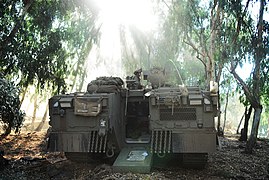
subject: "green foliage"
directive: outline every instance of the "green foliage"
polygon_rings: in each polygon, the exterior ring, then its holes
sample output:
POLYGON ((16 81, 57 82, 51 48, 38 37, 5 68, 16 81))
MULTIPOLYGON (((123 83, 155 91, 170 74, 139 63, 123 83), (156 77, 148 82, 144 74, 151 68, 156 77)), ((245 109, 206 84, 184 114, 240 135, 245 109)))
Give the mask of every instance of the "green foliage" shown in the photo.
POLYGON ((221 80, 219 85, 220 91, 220 101, 224 104, 226 96, 227 96, 227 92, 229 92, 229 98, 234 98, 234 97, 237 93, 235 92, 239 92, 237 90, 237 86, 236 82, 232 76, 228 71, 224 69, 224 72, 223 70, 221 80))
MULTIPOLYGON (((225 30, 223 36, 227 37, 225 38, 228 44, 232 44, 232 46, 227 46, 226 51, 227 56, 232 60, 234 64, 242 67, 242 64, 248 61, 254 64, 258 61, 260 61, 260 78, 258 81, 260 91, 260 95, 262 98, 262 104, 268 106, 269 85, 268 76, 268 72, 269 66, 268 61, 269 59, 268 54, 269 48, 268 44, 269 40, 268 38, 269 30, 268 22, 263 19, 263 28, 262 45, 258 45, 258 34, 257 23, 255 19, 251 15, 250 6, 255 6, 257 2, 250 2, 250 4, 243 4, 239 1, 229 1, 224 3, 223 4, 223 8, 227 15, 224 22, 223 27, 225 30)), ((257 82, 255 75, 251 73, 250 78, 247 79, 246 84, 249 89, 252 90, 256 87, 257 82)), ((240 100, 246 107, 250 102, 245 96, 243 91, 240 96, 240 100)), ((242 86, 239 86, 237 90, 242 91, 242 86)), ((268 2, 264 1, 264 6, 268 5, 268 2)), ((253 95, 257 94, 253 90, 253 95)), ((258 12, 255 16, 259 16, 258 12)), ((265 8, 265 12, 267 11, 265 8)))
MULTIPOLYGON (((242 66, 247 61, 253 61, 257 51, 257 30, 250 12, 241 1, 210 1, 208 5, 197 0, 192 1, 180 0, 167 2, 159 1, 158 9, 164 13, 159 13, 160 17, 159 31, 145 33, 133 27, 120 27, 120 33, 122 49, 122 59, 128 73, 132 73, 134 69, 141 67, 145 69, 155 66, 165 67, 171 59, 178 68, 186 84, 198 84, 206 86, 205 76, 203 72, 210 59, 214 59, 213 63, 217 68, 212 71, 221 73, 223 66, 228 62, 234 59, 234 64, 242 66), (212 29, 215 21, 216 27, 212 29), (217 36, 212 39, 212 35, 217 36), (130 38, 132 42, 128 44, 130 38), (220 16, 215 15, 219 12, 220 16), (192 61, 197 59, 201 61, 192 61)), ((57 93, 64 92, 67 87, 65 82, 67 78, 72 81, 72 88, 81 89, 86 72, 87 63, 86 59, 94 43, 98 44, 101 26, 97 21, 98 9, 86 1, 34 0, 25 1, 17 0, 3 0, 0 4, 0 72, 9 80, 15 80, 21 88, 33 84, 41 90, 45 85, 49 89, 57 90, 57 93), (82 2, 87 4, 78 4, 82 2)), ((268 106, 269 99, 268 68, 268 41, 269 27, 268 22, 264 21, 263 31, 264 31, 262 52, 260 88, 263 103, 268 106)), ((226 75, 220 85, 226 93, 232 82, 231 77, 226 75)), ((254 87, 251 78, 248 82, 249 88, 254 87)), ((246 99, 242 96, 241 100, 247 105, 246 99)), ((238 90, 243 91, 239 86, 238 90)))
POLYGON ((18 132, 23 122, 24 113, 20 110, 20 106, 19 93, 18 87, 15 86, 14 83, 8 81, 2 78, 0 78, 0 122, 4 124, 5 130, 5 134, 9 134, 11 129, 14 129, 16 133, 17 132, 18 132))
MULTIPOLYGON (((53 21, 57 18, 60 4, 59 1, 53 0, 55 1, 34 1, 23 17, 19 12, 26 11, 25 8, 26 4, 24 4, 20 1, 5 1, 1 7, 2 15, 4 18, 8 18, 8 22, 4 20, 0 22, 0 25, 4 32, 1 38, 3 40, 0 45, 1 47, 0 52, 1 66, 0 70, 5 74, 3 75, 10 77, 19 76, 20 85, 25 87, 31 84, 33 84, 35 79, 38 81, 37 87, 42 89, 45 83, 52 83, 53 87, 63 87, 63 84, 67 67, 65 60, 66 54, 62 47, 62 34, 61 29, 53 28, 53 21), (10 11, 2 9, 10 9, 6 7, 14 7, 9 10, 10 11), (14 31, 15 29, 15 33, 11 33, 14 31)), ((28 1, 29 4, 32 1, 28 1)))
MULTIPOLYGON (((174 62, 176 67, 178 68, 183 79, 188 85, 205 85, 205 70, 204 66, 201 62, 197 61, 194 53, 183 41, 186 35, 196 37, 192 30, 193 28, 197 30, 199 27, 193 24, 197 23, 194 17, 190 16, 191 9, 189 10, 190 5, 188 1, 174 1, 170 3, 166 4, 163 2, 159 2, 155 11, 159 12, 159 26, 158 31, 146 32, 148 33, 142 32, 132 27, 122 27, 120 32, 123 49, 122 54, 124 66, 128 73, 132 73, 134 69, 141 67, 144 69, 155 67, 164 67, 172 73, 176 70, 174 66, 170 67, 170 61, 174 62), (133 44, 127 41, 129 30, 133 43, 133 44), (168 6, 168 13, 163 13, 168 6), (189 20, 194 23, 189 24, 189 20)), ((199 8, 199 13, 202 15, 201 19, 205 18, 208 12, 205 9, 199 8)), ((180 80, 175 77, 171 81, 177 84, 181 83, 180 80)))
MULTIPOLYGON (((269 81, 268 77, 269 71, 269 53, 268 55, 269 49, 269 22, 264 20, 263 22, 264 24, 263 30, 265 35, 263 37, 263 45, 264 43, 263 51, 263 55, 264 57, 261 62, 261 77, 260 81, 264 83, 261 83, 261 94, 263 103, 267 108, 268 110, 269 104, 269 81)), ((268 11, 267 9, 266 11, 268 11)))
POLYGON ((77 84, 76 90, 81 91, 82 84, 84 83, 83 77, 86 73, 87 68, 87 64, 86 60, 91 50, 93 44, 98 44, 99 37, 100 25, 96 25, 99 23, 96 23, 97 19, 96 15, 88 11, 83 11, 80 9, 75 9, 75 11, 70 14, 70 19, 67 21, 70 25, 66 28, 66 32, 64 36, 64 39, 66 43, 66 50, 68 51, 71 68, 72 77, 69 78, 73 81, 72 90, 77 84))
POLYGON ((16 87, 10 81, 22 88, 34 85, 39 93, 45 89, 54 94, 64 93, 67 89, 66 79, 70 79, 75 82, 82 83, 75 78, 81 79, 80 76, 85 76, 85 61, 93 43, 96 43, 98 38, 98 30, 95 29, 95 19, 98 12, 89 5, 89 8, 82 7, 79 1, 41 0, 29 0, 25 1, 17 0, 13 1, 7 0, 3 0, 0 4, 0 74, 7 79, 2 81, 4 89, 1 88, 2 108, 0 112, 2 120, 9 127, 15 128, 16 132, 20 128, 22 121, 22 114, 19 110, 19 91, 15 91, 16 87), (9 111, 14 114, 9 113, 5 113, 9 111))
POLYGON ((85 68, 84 66, 87 55, 92 44, 98 35, 96 31, 89 31, 89 26, 94 27, 93 19, 95 18, 92 12, 85 9, 79 6, 72 1, 65 2, 57 0, 19 1, 11 1, 5 0, 0 6, 0 30, 1 28, 0 43, 0 71, 6 76, 10 78, 18 77, 17 78, 21 87, 26 87, 34 83, 37 88, 42 89, 46 85, 53 89, 58 91, 56 93, 65 92, 66 88, 65 80, 73 74, 79 75, 83 74, 85 68), (73 63, 73 59, 78 60, 77 67, 74 73, 73 63), (30 7, 26 9, 28 3, 30 7))
MULTIPOLYGON (((227 60, 223 55, 222 51, 220 34, 221 34, 222 29, 217 26, 221 22, 218 9, 211 7, 210 12, 208 9, 208 4, 197 1, 189 1, 181 0, 179 1, 172 1, 170 6, 170 11, 165 25, 167 26, 164 31, 167 33, 168 37, 171 37, 170 41, 172 42, 175 50, 175 58, 177 59, 179 55, 183 52, 185 54, 189 53, 192 57, 193 60, 200 61, 201 67, 204 66, 203 71, 206 71, 202 74, 200 74, 200 82, 208 85, 210 80, 218 81, 215 77, 215 72, 221 72, 223 65, 227 60), (213 28, 216 26, 218 28, 213 28), (218 67, 215 69, 214 67, 218 67), (202 75, 206 74, 206 76, 202 75)), ((218 4, 218 1, 214 1, 214 3, 218 4)), ((193 69, 197 68, 194 65, 193 69)))
POLYGON ((223 20, 222 29, 223 27, 222 35, 224 42, 229 46, 224 46, 226 55, 230 58, 234 58, 236 55, 236 59, 240 66, 245 62, 247 55, 251 50, 252 31, 254 31, 253 22, 253 21, 249 13, 249 11, 244 11, 244 7, 240 1, 226 1, 228 2, 223 2, 222 7, 223 5, 223 10, 225 13, 225 17, 223 20))

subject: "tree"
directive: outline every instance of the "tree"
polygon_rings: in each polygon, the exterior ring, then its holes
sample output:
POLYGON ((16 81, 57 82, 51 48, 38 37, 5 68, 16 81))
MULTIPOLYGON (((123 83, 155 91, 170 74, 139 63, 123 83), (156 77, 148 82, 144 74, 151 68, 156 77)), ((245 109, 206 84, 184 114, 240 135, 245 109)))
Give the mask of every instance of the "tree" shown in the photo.
MULTIPOLYGON (((266 58, 266 48, 268 52, 268 35, 263 37, 263 31, 267 31, 265 27, 266 22, 262 18, 264 10, 265 1, 260 1, 259 23, 255 29, 254 21, 251 16, 248 9, 251 2, 250 0, 246 1, 244 5, 241 1, 216 1, 218 0, 209 2, 210 13, 197 1, 173 1, 172 6, 168 6, 173 13, 175 18, 171 21, 180 27, 183 37, 183 41, 193 49, 197 54, 197 58, 204 64, 207 74, 207 82, 214 80, 219 82, 223 67, 230 61, 232 62, 231 72, 243 88, 247 97, 255 111, 255 123, 252 130, 253 132, 248 142, 247 150, 248 152, 251 148, 255 139, 251 137, 257 133, 258 122, 262 108, 260 100, 260 95, 263 94, 260 90, 261 86, 265 83, 260 76, 261 66, 266 58), (247 57, 253 57, 255 66, 251 83, 253 83, 249 88, 240 77, 236 74, 235 70, 238 64, 242 66, 243 63, 246 62, 247 57)), ((218 128, 220 124, 220 119, 219 117, 218 128)))
POLYGON ((23 122, 24 113, 20 110, 20 106, 19 93, 18 87, 15 86, 14 83, 8 81, 1 77, 0 78, 0 122, 4 124, 4 128, 5 132, 0 136, 3 137, 7 135, 12 131, 10 130, 14 129, 16 133, 17 132, 18 132, 23 122))
POLYGON ((67 21, 62 23, 64 27, 67 22, 70 25, 66 29, 66 33, 64 37, 64 42, 65 40, 67 44, 66 49, 70 55, 69 59, 71 64, 70 71, 72 76, 69 76, 72 82, 71 86, 70 91, 81 91, 84 83, 84 80, 87 74, 87 68, 88 62, 86 62, 88 56, 90 52, 93 45, 98 43, 98 39, 100 31, 101 25, 97 25, 98 16, 96 12, 89 11, 89 9, 84 9, 79 8, 69 15, 71 16, 67 21))
MULTIPOLYGON (((249 140, 247 142, 246 151, 250 153, 251 153, 254 146, 256 142, 257 134, 258 130, 259 122, 261 118, 262 107, 260 97, 261 94, 260 89, 261 85, 260 82, 261 78, 260 75, 261 69, 260 71, 261 65, 261 61, 265 58, 266 52, 264 48, 265 47, 263 43, 263 23, 264 25, 263 19, 265 0, 260 0, 260 6, 259 17, 257 27, 258 31, 257 32, 257 37, 253 38, 258 42, 254 44, 254 53, 255 65, 253 75, 253 93, 251 94, 248 93, 247 89, 243 88, 250 102, 254 109, 254 115, 252 128, 249 140)), ((234 72, 233 74, 236 76, 234 72)))
POLYGON ((90 7, 84 8, 76 1, 63 2, 58 0, 52 0, 46 1, 42 0, 34 1, 33 0, 21 2, 22 1, 10 1, 6 0, 0 5, 1 14, 0 27, 2 30, 0 45, 1 70, 5 76, 13 77, 18 75, 20 82, 20 86, 24 87, 33 84, 37 81, 38 88, 42 89, 45 84, 53 89, 57 89, 59 93, 66 88, 65 83, 67 76, 72 75, 72 70, 73 59, 78 59, 77 67, 74 74, 84 75, 83 65, 91 46, 96 40, 98 36, 98 32, 94 27, 97 12, 90 7), (92 27, 90 31, 88 26, 92 27), (78 68, 80 71, 76 71, 78 68))
POLYGON ((41 121, 37 127, 36 127, 35 131, 41 131, 45 123, 49 109, 49 104, 48 106, 47 104, 46 109, 43 116, 41 121))
MULTIPOLYGON (((221 38, 223 33, 223 28, 222 28, 224 19, 223 2, 221 1, 212 1, 208 4, 193 0, 191 1, 172 1, 172 5, 168 6, 171 12, 172 17, 170 22, 170 26, 177 26, 177 32, 178 37, 182 43, 180 45, 190 52, 196 53, 196 59, 199 60, 204 67, 206 76, 204 81, 207 86, 207 89, 209 89, 210 80, 220 84, 220 79, 224 65, 228 60, 225 53, 225 48, 222 46, 225 40, 226 39, 221 38), (209 7, 210 11, 207 11, 209 7)), ((218 123, 218 131, 220 131, 220 116, 219 114, 218 123)), ((220 110, 221 103, 219 98, 218 109, 220 110)))
POLYGON ((247 141, 248 137, 248 128, 250 117, 252 112, 252 108, 253 109, 251 105, 250 104, 249 109, 247 105, 245 107, 244 117, 245 117, 244 127, 241 132, 241 135, 239 139, 241 141, 247 141))
POLYGON ((53 23, 61 3, 57 1, 24 1, 24 4, 20 1, 4 1, 1 5, 1 20, 0 25, 3 33, 2 33, 0 45, 1 70, 5 76, 11 79, 17 76, 21 87, 26 87, 30 84, 34 83, 35 78, 38 82, 39 87, 43 87, 46 81, 52 83, 54 87, 58 87, 60 88, 64 86, 63 81, 64 83, 65 73, 67 67, 65 63, 66 52, 62 49, 61 38, 61 30, 53 28, 53 23))
POLYGON ((1 32, 0 37, 0 71, 8 81, 13 81, 26 92, 27 86, 33 85, 37 88, 37 92, 47 89, 52 90, 53 93, 63 93, 67 90, 66 81, 68 77, 72 79, 73 71, 72 64, 74 64, 72 58, 79 59, 77 68, 81 71, 74 73, 77 76, 85 76, 85 69, 80 70, 84 65, 87 54, 90 50, 91 45, 97 41, 98 34, 93 27, 91 32, 88 29, 89 25, 93 26, 97 11, 91 6, 87 8, 82 7, 78 1, 68 1, 51 0, 47 1, 41 0, 15 1, 5 0, 0 3, 0 28, 1 32), (81 17, 77 22, 77 15, 81 17))
MULTIPOLYGON (((253 148, 256 142, 257 135, 259 122, 261 117, 262 108, 261 99, 261 92, 260 88, 265 82, 261 82, 261 65, 262 61, 266 58, 265 44, 263 35, 264 31, 264 21, 263 17, 264 11, 264 7, 267 3, 263 0, 260 0, 260 10, 259 10, 257 26, 255 27, 252 22, 253 22, 250 16, 246 16, 247 9, 250 1, 248 0, 244 10, 239 2, 238 7, 239 8, 233 9, 231 4, 230 7, 235 15, 237 21, 235 21, 237 25, 237 29, 236 34, 233 38, 237 45, 241 42, 245 40, 245 34, 248 33, 251 41, 251 45, 249 49, 248 55, 252 55, 254 65, 254 69, 251 81, 251 86, 248 86, 236 72, 235 69, 239 61, 236 57, 237 52, 234 52, 234 56, 232 57, 231 68, 231 72, 235 78, 242 87, 247 99, 250 103, 254 110, 254 114, 252 127, 250 136, 247 142, 246 151, 248 153, 252 153, 253 148), (250 29, 247 33, 242 26, 246 26, 247 30, 250 29), (251 28, 253 29, 251 32, 251 28)), ((238 48, 234 48, 233 52, 239 49, 238 48)))

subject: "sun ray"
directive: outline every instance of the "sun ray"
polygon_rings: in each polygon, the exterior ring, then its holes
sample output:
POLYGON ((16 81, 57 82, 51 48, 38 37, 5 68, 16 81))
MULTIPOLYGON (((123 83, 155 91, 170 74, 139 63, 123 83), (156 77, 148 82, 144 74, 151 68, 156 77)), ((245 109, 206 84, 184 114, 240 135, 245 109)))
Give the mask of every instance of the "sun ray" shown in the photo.
MULTIPOLYGON (((140 31, 144 33, 148 33, 152 31, 156 30, 158 22, 158 17, 154 14, 152 2, 151 0, 96 0, 95 2, 97 7, 100 9, 98 23, 102 25, 100 31, 101 32, 100 39, 99 47, 95 47, 96 49, 92 52, 88 58, 88 67, 89 71, 88 76, 88 82, 102 75, 119 76, 123 78, 125 74, 122 63, 121 51, 120 27, 125 27, 126 31, 133 27, 140 31)), ((130 35, 130 33, 126 32, 126 36, 130 35)), ((127 42, 131 46, 131 42, 127 42)))

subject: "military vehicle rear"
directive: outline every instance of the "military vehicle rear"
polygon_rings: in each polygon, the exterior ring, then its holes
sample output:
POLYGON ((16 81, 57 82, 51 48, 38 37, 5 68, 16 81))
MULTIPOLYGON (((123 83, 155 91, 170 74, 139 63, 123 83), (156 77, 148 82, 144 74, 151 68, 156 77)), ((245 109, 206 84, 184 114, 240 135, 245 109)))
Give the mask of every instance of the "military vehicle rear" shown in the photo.
POLYGON ((126 87, 124 87, 124 83, 119 77, 101 77, 89 83, 86 93, 76 93, 65 95, 59 95, 52 97, 49 101, 49 108, 51 131, 49 135, 49 139, 48 150, 65 152, 66 156, 71 160, 84 161, 97 157, 112 158, 117 158, 114 163, 115 171, 126 171, 149 172, 152 165, 153 157, 165 158, 167 155, 182 156, 182 164, 204 166, 207 161, 207 154, 216 151, 216 133, 215 129, 214 118, 217 114, 217 91, 203 91, 197 86, 190 87, 183 85, 172 86, 166 82, 167 78, 164 70, 160 68, 154 68, 149 71, 143 71, 140 69, 134 72, 134 75, 126 77, 126 87), (141 81, 147 82, 143 85, 141 81))

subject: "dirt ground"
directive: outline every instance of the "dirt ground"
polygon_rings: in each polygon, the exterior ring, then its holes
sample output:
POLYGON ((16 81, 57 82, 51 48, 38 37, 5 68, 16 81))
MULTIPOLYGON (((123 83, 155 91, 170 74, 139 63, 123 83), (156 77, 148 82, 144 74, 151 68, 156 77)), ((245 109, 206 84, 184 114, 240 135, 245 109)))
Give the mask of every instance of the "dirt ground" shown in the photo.
POLYGON ((269 179, 269 140, 259 140, 253 154, 249 155, 244 153, 245 143, 237 141, 238 137, 234 135, 227 135, 223 138, 220 138, 221 146, 216 153, 209 155, 208 163, 204 169, 188 169, 180 167, 171 167, 161 168, 153 167, 152 172, 148 174, 126 173, 114 173, 110 165, 101 163, 78 163, 72 162, 66 159, 63 153, 50 153, 46 152, 46 134, 34 132, 32 133, 22 133, 18 135, 10 135, 0 142, 0 149, 2 154, 4 151, 4 158, 7 159, 7 164, 0 167, 0 179, 6 180, 10 179, 23 180, 49 179, 53 180, 62 179, 76 179, 80 180, 89 179, 102 179, 106 180, 123 179, 121 180, 130 179, 144 180, 155 179, 202 179, 209 180, 232 179, 269 179))

